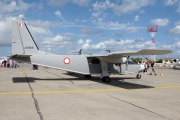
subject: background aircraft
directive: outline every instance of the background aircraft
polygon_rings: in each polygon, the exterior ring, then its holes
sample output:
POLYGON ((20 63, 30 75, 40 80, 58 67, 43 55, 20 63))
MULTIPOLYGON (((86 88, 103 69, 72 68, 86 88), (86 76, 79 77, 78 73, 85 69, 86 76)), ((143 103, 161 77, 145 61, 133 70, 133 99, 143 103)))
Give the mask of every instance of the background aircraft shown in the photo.
POLYGON ((99 74, 102 75, 102 81, 105 82, 110 82, 109 74, 120 74, 139 73, 135 76, 139 79, 141 78, 140 71, 144 70, 144 65, 136 64, 128 64, 128 60, 129 56, 146 55, 158 55, 171 53, 173 51, 167 50, 157 50, 153 49, 149 50, 144 49, 137 52, 130 52, 124 53, 118 52, 108 53, 105 55, 73 55, 59 55, 42 51, 40 51, 29 30, 27 26, 24 22, 17 22, 13 21, 12 24, 12 52, 13 54, 9 57, 17 61, 26 62, 42 66, 54 68, 77 73, 84 74, 86 78, 91 78, 91 75, 99 74))

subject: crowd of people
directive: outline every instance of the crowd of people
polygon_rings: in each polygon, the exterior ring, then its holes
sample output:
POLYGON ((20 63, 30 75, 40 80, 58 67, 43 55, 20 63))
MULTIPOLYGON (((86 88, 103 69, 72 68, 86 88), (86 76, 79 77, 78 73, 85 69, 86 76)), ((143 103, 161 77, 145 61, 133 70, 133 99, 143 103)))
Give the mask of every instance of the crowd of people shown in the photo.
POLYGON ((3 68, 15 68, 19 67, 19 63, 15 62, 17 61, 11 60, 4 60, 4 62, 3 60, 1 64, 0 62, 0 66, 3 68))

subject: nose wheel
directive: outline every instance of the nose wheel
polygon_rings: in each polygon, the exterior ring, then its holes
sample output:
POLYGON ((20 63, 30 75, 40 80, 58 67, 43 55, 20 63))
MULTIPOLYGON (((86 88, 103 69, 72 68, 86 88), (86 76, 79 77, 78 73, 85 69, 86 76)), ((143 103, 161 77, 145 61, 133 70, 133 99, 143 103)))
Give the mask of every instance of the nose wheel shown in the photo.
POLYGON ((138 73, 136 76, 137 79, 140 79, 141 78, 141 74, 138 73))

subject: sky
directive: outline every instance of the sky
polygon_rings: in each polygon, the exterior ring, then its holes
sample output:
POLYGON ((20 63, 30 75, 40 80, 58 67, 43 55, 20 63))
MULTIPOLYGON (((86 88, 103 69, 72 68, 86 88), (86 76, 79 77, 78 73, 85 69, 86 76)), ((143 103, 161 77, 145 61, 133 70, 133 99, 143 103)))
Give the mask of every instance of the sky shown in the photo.
POLYGON ((122 52, 127 51, 137 51, 143 49, 152 49, 152 37, 147 30, 148 26, 158 26, 158 30, 155 35, 155 49, 166 49, 174 51, 170 54, 166 55, 166 57, 180 57, 180 0, 0 0, 0 57, 12 55, 11 48, 12 21, 20 21, 24 20, 28 27, 40 50, 62 55, 63 54, 76 54, 81 49, 84 54, 101 54, 108 50, 112 52, 118 51, 122 52))

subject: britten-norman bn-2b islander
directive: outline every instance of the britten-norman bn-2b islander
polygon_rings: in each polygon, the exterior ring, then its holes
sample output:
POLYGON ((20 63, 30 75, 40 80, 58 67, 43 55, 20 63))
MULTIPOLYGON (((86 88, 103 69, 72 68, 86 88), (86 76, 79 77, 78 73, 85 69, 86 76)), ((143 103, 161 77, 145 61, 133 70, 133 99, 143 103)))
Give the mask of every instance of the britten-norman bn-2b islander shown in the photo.
POLYGON ((29 63, 52 68, 59 69, 71 72, 77 73, 84 74, 86 78, 91 78, 91 75, 98 75, 96 74, 102 75, 102 81, 105 82, 110 82, 109 74, 121 74, 138 73, 136 77, 140 80, 141 76, 139 72, 143 70, 145 66, 138 64, 128 64, 128 60, 129 56, 146 55, 158 55, 171 53, 173 51, 167 50, 163 50, 147 49, 141 50, 137 52, 133 52, 121 53, 122 52, 109 53, 105 55, 59 55, 47 52, 41 51, 40 51, 31 34, 27 26, 23 21, 19 22, 13 21, 12 24, 12 54, 9 59, 15 59, 13 60, 29 63))

